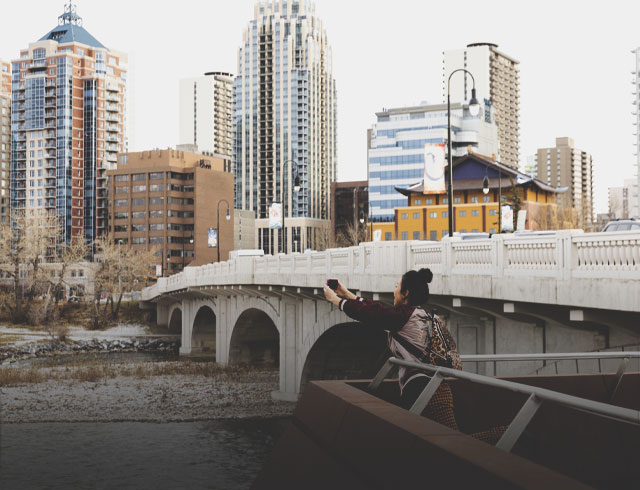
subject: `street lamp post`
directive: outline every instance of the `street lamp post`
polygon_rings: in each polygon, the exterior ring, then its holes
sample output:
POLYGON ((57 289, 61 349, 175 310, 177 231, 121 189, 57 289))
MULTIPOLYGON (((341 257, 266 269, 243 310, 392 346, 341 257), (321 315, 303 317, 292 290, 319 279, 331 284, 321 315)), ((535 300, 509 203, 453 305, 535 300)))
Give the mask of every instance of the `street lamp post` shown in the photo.
POLYGON ((476 116, 479 112, 479 104, 476 98, 475 80, 472 74, 467 70, 462 68, 452 71, 448 78, 447 106, 448 126, 448 167, 449 171, 448 192, 448 210, 449 232, 449 237, 453 236, 453 186, 452 182, 453 178, 452 165, 452 149, 451 126, 450 84, 450 81, 453 75, 457 72, 464 72, 470 75, 473 82, 473 86, 469 103, 469 111, 472 116, 476 116))
POLYGON ((221 241, 220 218, 219 214, 220 208, 220 203, 223 202, 227 205, 226 211, 226 215, 225 217, 227 221, 230 220, 230 209, 228 201, 224 199, 219 199, 217 206, 217 231, 218 235, 217 240, 217 261, 220 262, 220 251, 221 241))

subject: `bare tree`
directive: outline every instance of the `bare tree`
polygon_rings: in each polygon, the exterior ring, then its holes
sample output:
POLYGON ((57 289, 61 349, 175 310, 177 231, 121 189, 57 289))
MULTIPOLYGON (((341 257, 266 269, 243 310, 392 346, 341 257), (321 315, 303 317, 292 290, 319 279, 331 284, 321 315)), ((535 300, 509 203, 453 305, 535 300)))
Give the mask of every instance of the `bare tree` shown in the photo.
POLYGON ((43 212, 14 212, 11 217, 11 224, 0 224, 0 269, 4 277, 9 279, 10 285, 2 298, 2 305, 14 322, 21 322, 25 321, 34 301, 43 291, 43 286, 49 281, 49 272, 45 265, 55 260, 57 248, 61 234, 62 227, 55 215, 43 212))
POLYGON ((347 223, 341 230, 336 233, 335 246, 340 247, 358 246, 360 242, 366 241, 367 230, 365 225, 355 226, 351 223, 347 223))
POLYGON ((92 315, 92 328, 97 329, 105 325, 109 319, 117 320, 122 299, 125 293, 139 289, 145 285, 151 266, 156 261, 155 250, 136 250, 130 247, 114 243, 114 239, 110 236, 104 236, 95 241, 96 257, 96 263, 94 279, 94 293, 92 315))

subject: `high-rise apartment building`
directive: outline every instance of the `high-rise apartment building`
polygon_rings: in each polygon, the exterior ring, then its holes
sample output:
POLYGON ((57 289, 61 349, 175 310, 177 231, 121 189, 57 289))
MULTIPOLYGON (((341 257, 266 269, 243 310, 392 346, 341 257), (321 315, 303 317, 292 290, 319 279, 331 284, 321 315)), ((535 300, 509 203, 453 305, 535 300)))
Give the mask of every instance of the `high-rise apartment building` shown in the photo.
POLYGON ((328 242, 331 199, 330 186, 336 175, 336 90, 332 72, 332 54, 322 23, 315 15, 315 4, 308 0, 276 0, 256 3, 254 16, 244 34, 243 42, 238 54, 238 69, 234 87, 234 168, 236 181, 235 208, 254 211, 256 215, 257 247, 269 253, 321 247, 328 242), (269 214, 272 203, 282 203, 285 230, 269 228, 269 214))
POLYGON ((635 208, 637 201, 637 182, 635 178, 624 179, 624 185, 620 187, 610 187, 608 190, 608 212, 610 219, 627 219, 640 216, 635 208))
MULTIPOLYGON (((368 133, 368 171, 370 214, 372 220, 378 222, 389 222, 394 220, 395 213, 394 208, 407 205, 407 198, 396 192, 395 187, 408 187, 421 181, 424 177, 425 159, 425 144, 442 144, 446 142, 448 122, 446 104, 442 105, 427 105, 386 109, 376 114, 377 122, 368 133)), ((466 155, 469 150, 491 157, 498 157, 500 153, 497 128, 489 105, 484 105, 477 116, 471 116, 467 105, 451 104, 452 146, 453 159, 466 155)))
POLYGON ((635 58, 635 68, 632 73, 633 78, 634 90, 633 94, 634 98, 633 103, 634 107, 633 114, 634 114, 635 138, 635 154, 636 158, 635 173, 635 186, 634 195, 632 198, 632 206, 631 210, 632 216, 640 217, 640 47, 632 51, 635 58))
POLYGON ((180 80, 179 89, 179 145, 195 145, 199 151, 205 151, 231 157, 233 145, 233 132, 232 119, 233 75, 225 72, 207 72, 204 76, 188 78, 180 80))
MULTIPOLYGON (((513 58, 499 51, 497 44, 485 43, 468 44, 465 49, 444 51, 444 99, 446 103, 447 91, 447 82, 451 73, 457 69, 464 68, 473 74, 478 100, 490 104, 494 112, 497 125, 500 145, 500 162, 517 170, 519 162, 519 62, 513 58)), ((473 81, 466 73, 462 72, 451 77, 451 89, 450 93, 452 102, 463 102, 470 100, 473 81)))
POLYGON ((11 147, 11 64, 0 59, 0 222, 4 223, 8 222, 10 213, 10 169, 11 147))
POLYGON ((127 55, 107 48, 82 27, 82 20, 77 14, 73 5, 69 4, 53 29, 20 53, 20 58, 12 62, 12 151, 11 206, 17 210, 38 210, 57 214, 63 225, 63 239, 68 241, 72 236, 82 235, 90 242, 107 231, 107 170, 117 166, 117 153, 126 149, 124 122, 126 94, 127 55))
POLYGON ((557 202, 559 206, 566 208, 574 208, 578 214, 579 226, 585 229, 591 229, 594 221, 593 166, 591 154, 575 148, 573 139, 566 137, 556 138, 556 146, 552 148, 546 148, 538 149, 536 154, 537 170, 537 178, 550 185, 559 188, 565 187, 569 190, 558 195, 557 202))

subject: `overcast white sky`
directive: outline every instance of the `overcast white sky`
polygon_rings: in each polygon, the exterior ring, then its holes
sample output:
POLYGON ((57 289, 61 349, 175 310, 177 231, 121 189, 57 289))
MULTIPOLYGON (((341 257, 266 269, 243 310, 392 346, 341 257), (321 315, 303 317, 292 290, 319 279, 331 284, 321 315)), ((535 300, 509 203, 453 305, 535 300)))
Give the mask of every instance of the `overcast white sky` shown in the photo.
MULTIPOLYGON (((640 46, 640 2, 614 1, 609 2, 541 0, 534 2, 497 1, 351 0, 316 0, 317 15, 323 20, 333 51, 333 69, 338 91, 338 180, 366 179, 366 131, 381 108, 413 104, 425 100, 434 103, 442 102, 442 52, 476 42, 496 42, 501 50, 520 61, 521 97, 521 162, 539 147, 554 146, 556 136, 573 136, 576 146, 594 155, 596 211, 607 211, 607 187, 621 185, 624 178, 634 175, 631 76, 634 65, 631 49, 640 46)), ((178 79, 216 70, 236 72, 237 54, 243 32, 253 15, 254 0, 77 0, 78 12, 84 19, 84 27, 107 47, 129 52, 133 82, 134 151, 177 144, 178 79)), ((67 0, 24 0, 20 2, 1 2, 0 59, 17 59, 20 50, 54 28, 67 0)))

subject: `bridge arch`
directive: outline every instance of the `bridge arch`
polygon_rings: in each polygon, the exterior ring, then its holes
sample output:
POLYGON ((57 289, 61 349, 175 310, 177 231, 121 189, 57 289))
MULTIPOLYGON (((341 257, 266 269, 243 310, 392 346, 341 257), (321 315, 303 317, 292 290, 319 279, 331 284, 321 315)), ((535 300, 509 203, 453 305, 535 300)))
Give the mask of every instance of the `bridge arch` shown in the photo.
POLYGON ((170 310, 168 316, 168 330, 170 334, 181 335, 182 329, 182 309, 180 305, 174 305, 170 310))
POLYGON ((216 356, 216 315, 212 306, 206 304, 200 305, 194 317, 191 333, 191 355, 197 355, 216 356))
POLYGON ((229 364, 247 364, 272 367, 279 367, 280 361, 280 332, 277 319, 269 310, 261 308, 250 307, 240 313, 233 324, 229 346, 229 364))
POLYGON ((384 362, 390 355, 387 344, 387 333, 350 319, 341 313, 338 322, 326 329, 317 337, 307 344, 302 358, 304 362, 299 377, 299 390, 301 394, 307 382, 312 380, 329 379, 364 379, 373 378, 384 362))

